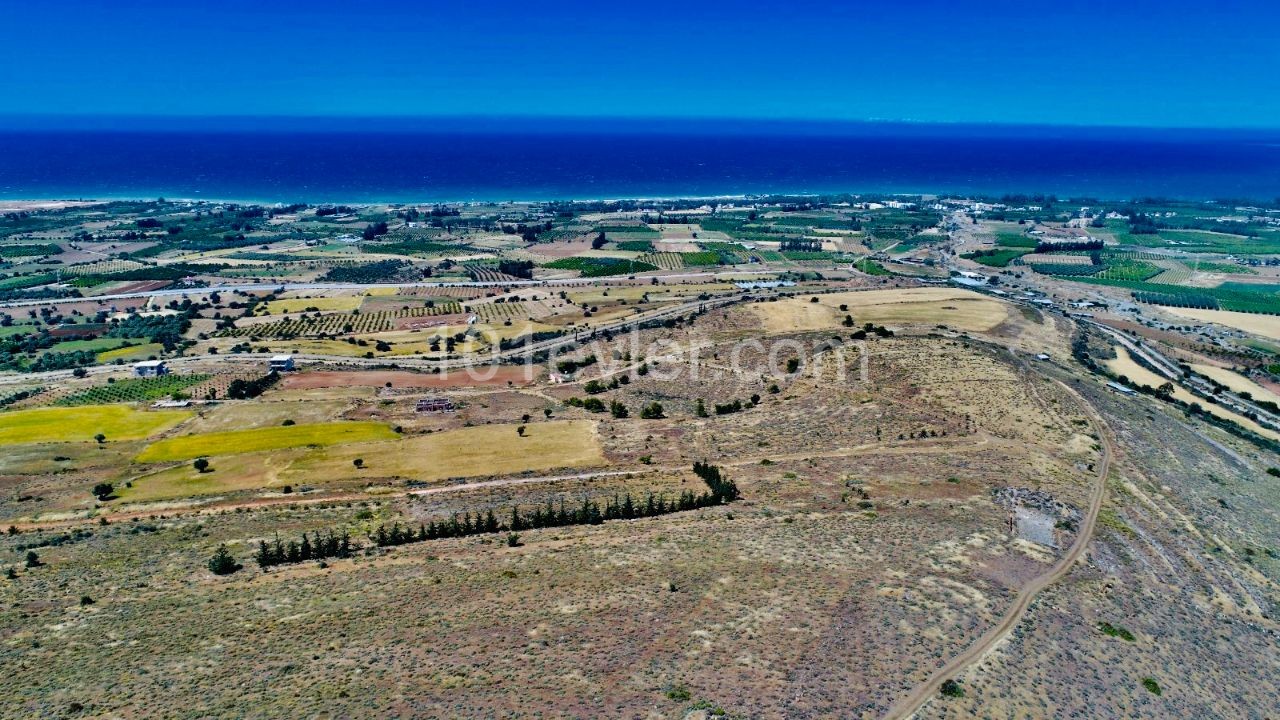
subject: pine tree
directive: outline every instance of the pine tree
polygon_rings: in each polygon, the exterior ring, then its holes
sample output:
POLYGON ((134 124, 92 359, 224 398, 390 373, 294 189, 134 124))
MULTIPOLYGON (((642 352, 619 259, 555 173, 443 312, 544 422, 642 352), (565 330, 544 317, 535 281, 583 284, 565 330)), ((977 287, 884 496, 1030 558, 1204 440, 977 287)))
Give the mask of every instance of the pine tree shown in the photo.
POLYGON ((224 544, 222 544, 207 564, 208 569, 216 575, 228 575, 240 570, 242 566, 236 562, 229 552, 224 544))
POLYGON ((255 556, 255 560, 260 568, 265 568, 275 564, 274 559, 268 546, 265 540, 260 540, 258 550, 255 556))

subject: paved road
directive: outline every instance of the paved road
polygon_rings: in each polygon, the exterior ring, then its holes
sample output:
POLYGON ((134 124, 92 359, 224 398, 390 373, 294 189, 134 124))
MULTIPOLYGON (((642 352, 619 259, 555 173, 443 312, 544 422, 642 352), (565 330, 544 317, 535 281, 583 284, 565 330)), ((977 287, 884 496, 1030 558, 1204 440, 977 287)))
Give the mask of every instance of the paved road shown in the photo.
POLYGON ((1090 417, 1102 444, 1102 455, 1096 466, 1097 478, 1091 493, 1090 503, 1075 540, 1066 553, 1045 573, 1033 579, 1022 588, 1014 602, 998 622, 964 651, 953 658, 891 708, 885 716, 886 720, 904 720, 913 716, 930 700, 937 696, 944 681, 961 676, 968 669, 979 662, 1006 638, 1021 621, 1030 605, 1043 590, 1067 575, 1082 556, 1092 536, 1105 495, 1110 464, 1114 451, 1109 430, 1096 409, 1074 390, 1059 380, 1059 385, 1075 396, 1090 417))
MULTIPOLYGON (((202 287, 170 288, 146 292, 110 294, 94 296, 11 301, 0 303, 0 308, 10 308, 91 301, 109 302, 114 300, 159 297, 174 297, 202 295, 214 292, 226 293, 241 291, 365 290, 390 287, 403 288, 497 287, 554 287, 584 285, 634 284, 634 281, 624 282, 621 278, 607 279, 566 278, 546 280, 473 281, 444 282, 430 281, 403 283, 347 283, 325 282, 299 283, 247 283, 202 287)), ((638 279, 656 278, 660 280, 713 279, 724 276, 774 275, 783 271, 743 269, 674 274, 666 274, 658 276, 636 275, 638 279)))

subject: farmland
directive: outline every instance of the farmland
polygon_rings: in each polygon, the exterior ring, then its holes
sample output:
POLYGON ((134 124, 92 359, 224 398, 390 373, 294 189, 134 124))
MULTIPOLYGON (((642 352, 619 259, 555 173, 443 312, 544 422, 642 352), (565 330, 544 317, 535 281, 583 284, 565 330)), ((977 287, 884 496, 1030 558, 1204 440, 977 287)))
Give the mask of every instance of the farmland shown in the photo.
POLYGON ((89 405, 97 405, 126 402, 145 402, 165 398, 208 380, 210 376, 203 374, 169 375, 151 378, 124 379, 66 395, 57 400, 56 404, 64 406, 89 405))
POLYGON ((4 631, 1 717, 885 717, 910 697, 921 701, 913 717, 1267 717, 1280 686, 1270 664, 1280 603, 1275 516, 1280 503, 1280 427, 1266 405, 1280 395, 1275 304, 1280 270, 1262 255, 1198 262, 1176 242, 1267 242, 1269 206, 1228 225, 1218 203, 843 195, 776 198, 317 206, 155 201, 79 206, 0 222, 9 243, 65 250, 0 268, 14 304, 0 310, 0 487, 4 631), (141 379, 129 363, 149 356, 166 361, 170 374, 141 379), (1171 388, 1121 342, 1168 364, 1171 388), (268 358, 293 353, 294 369, 269 374, 268 358), (155 265, 164 279, 110 280, 155 265), (1119 376, 1150 389, 1132 394, 1108 385, 1119 376))
POLYGON ((143 411, 123 405, 41 408, 0 412, 0 444, 67 442, 93 442, 99 433, 109 442, 143 439, 172 428, 190 417, 192 413, 181 411, 143 411))
POLYGON ((295 447, 326 446, 335 444, 394 439, 397 435, 385 424, 369 422, 352 422, 286 426, 181 436, 161 440, 149 445, 135 458, 135 462, 146 463, 193 459, 197 457, 246 453, 295 447))
POLYGON ((657 266, 643 261, 590 257, 577 257, 555 260, 543 266, 550 269, 577 271, 581 277, 589 278, 628 274, 658 270, 657 266))

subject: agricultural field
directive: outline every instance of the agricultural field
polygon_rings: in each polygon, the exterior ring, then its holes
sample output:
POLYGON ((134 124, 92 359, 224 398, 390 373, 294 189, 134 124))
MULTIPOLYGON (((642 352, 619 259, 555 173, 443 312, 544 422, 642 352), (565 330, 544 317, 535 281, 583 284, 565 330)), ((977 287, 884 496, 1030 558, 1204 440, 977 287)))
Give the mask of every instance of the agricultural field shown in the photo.
POLYGON ((953 328, 980 331, 990 330, 1004 321, 1008 315, 1007 307, 1002 303, 969 291, 945 289, 907 289, 903 290, 876 290, 851 293, 835 293, 816 296, 818 303, 806 297, 795 297, 780 301, 750 306, 768 331, 775 332, 807 330, 836 329, 842 327, 844 315, 851 315, 854 328, 869 323, 893 326, 916 325, 946 325, 953 328))
POLYGON ((224 337, 288 338, 313 335, 326 335, 378 333, 413 324, 412 318, 426 318, 462 314, 462 305, 454 301, 426 304, 421 302, 416 306, 411 306, 406 309, 382 310, 355 313, 351 312, 321 313, 313 311, 303 316, 266 323, 245 324, 219 330, 216 335, 224 337))
POLYGON ((130 378, 115 380, 106 384, 67 394, 58 399, 55 404, 63 406, 90 405, 102 405, 114 403, 146 402, 167 398, 208 380, 210 376, 205 374, 177 375, 172 374, 164 376, 151 378, 130 378))
POLYGON ((256 314, 261 315, 281 315, 305 312, 347 312, 359 308, 364 298, 358 295, 351 296, 307 297, 273 300, 259 305, 256 314))
POLYGON ((630 274, 658 270, 657 266, 643 261, 593 257, 575 257, 560 259, 544 264, 545 268, 560 270, 569 270, 578 272, 581 277, 588 278, 630 274))
POLYGON ((1029 250, 1009 249, 993 249, 991 250, 980 250, 965 254, 964 257, 980 264, 992 267, 1005 267, 1015 260, 1030 252, 1029 250))
POLYGON ((140 463, 171 462, 201 457, 229 455, 297 447, 324 447, 329 445, 394 439, 397 435, 385 424, 369 422, 307 424, 180 436, 164 439, 148 445, 134 460, 140 463))
POLYGON ((0 272, 0 561, 2 718, 13 717, 824 717, 1269 717, 1280 688, 1271 658, 1280 614, 1280 434, 1266 404, 1280 399, 1280 272, 1255 253, 1249 278, 1176 252, 1198 244, 1270 243, 1267 208, 1236 222, 1208 203, 839 195, 698 200, 269 206, 195 201, 117 202, 0 216, 0 238, 58 256, 16 255, 0 272), (1164 380, 1117 346, 1116 332, 1195 372, 1164 392, 1123 393, 1107 385, 1116 375, 1157 388, 1164 380), (949 285, 975 247, 993 283, 976 291, 949 285), (148 356, 165 360, 170 374, 142 379, 126 365, 148 356), (294 353, 295 369, 268 374, 272 355, 294 353), (58 282, 57 267, 94 268, 58 282), (241 273, 302 281, 243 282, 241 273), (1068 244, 1044 253, 1040 237, 1068 244))
POLYGON ((1228 327, 1235 328, 1280 342, 1280 319, 1272 315, 1263 315, 1231 311, 1183 307, 1165 307, 1166 311, 1174 315, 1203 322, 1214 323, 1228 327))
POLYGON ((0 443, 5 445, 33 443, 94 442, 97 435, 104 435, 104 442, 111 442, 143 439, 173 428, 191 417, 192 413, 184 411, 145 411, 122 405, 102 405, 95 406, 38 408, 0 412, 0 443))

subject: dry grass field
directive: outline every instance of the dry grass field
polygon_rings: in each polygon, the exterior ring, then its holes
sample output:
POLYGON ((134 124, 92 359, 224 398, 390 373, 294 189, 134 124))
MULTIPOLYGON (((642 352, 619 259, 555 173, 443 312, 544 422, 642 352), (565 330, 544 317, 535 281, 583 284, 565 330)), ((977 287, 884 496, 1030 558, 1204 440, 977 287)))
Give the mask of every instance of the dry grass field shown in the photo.
MULTIPOLYGON (((1153 388, 1157 388, 1169 382, 1166 378, 1140 365, 1134 361, 1126 349, 1122 347, 1115 347, 1116 357, 1106 362, 1109 369, 1117 375, 1123 375, 1137 385, 1147 385, 1153 388)), ((1262 427, 1251 420, 1214 404, 1206 403, 1180 385, 1175 384, 1172 397, 1185 403, 1196 403, 1202 405, 1206 411, 1218 417, 1232 421, 1259 435, 1275 440, 1280 440, 1280 433, 1262 427)))
POLYGON ((1280 403, 1280 396, 1268 389, 1237 373, 1225 368, 1203 364, 1193 364, 1192 367, 1196 372, 1222 384, 1236 392, 1248 392, 1254 399, 1280 403))
POLYGON ((1280 340, 1280 316, 1206 309, 1162 307, 1162 310, 1176 316, 1217 324, 1241 330, 1274 340, 1280 340))
POLYGON ((819 301, 813 304, 809 297, 800 296, 754 306, 765 328, 771 332, 785 332, 839 328, 846 314, 851 316, 857 326, 870 322, 895 327, 944 325, 961 330, 984 331, 994 328, 1008 317, 1008 305, 973 292, 940 288, 912 288, 814 295, 819 301), (840 310, 840 305, 846 305, 848 310, 840 310))

